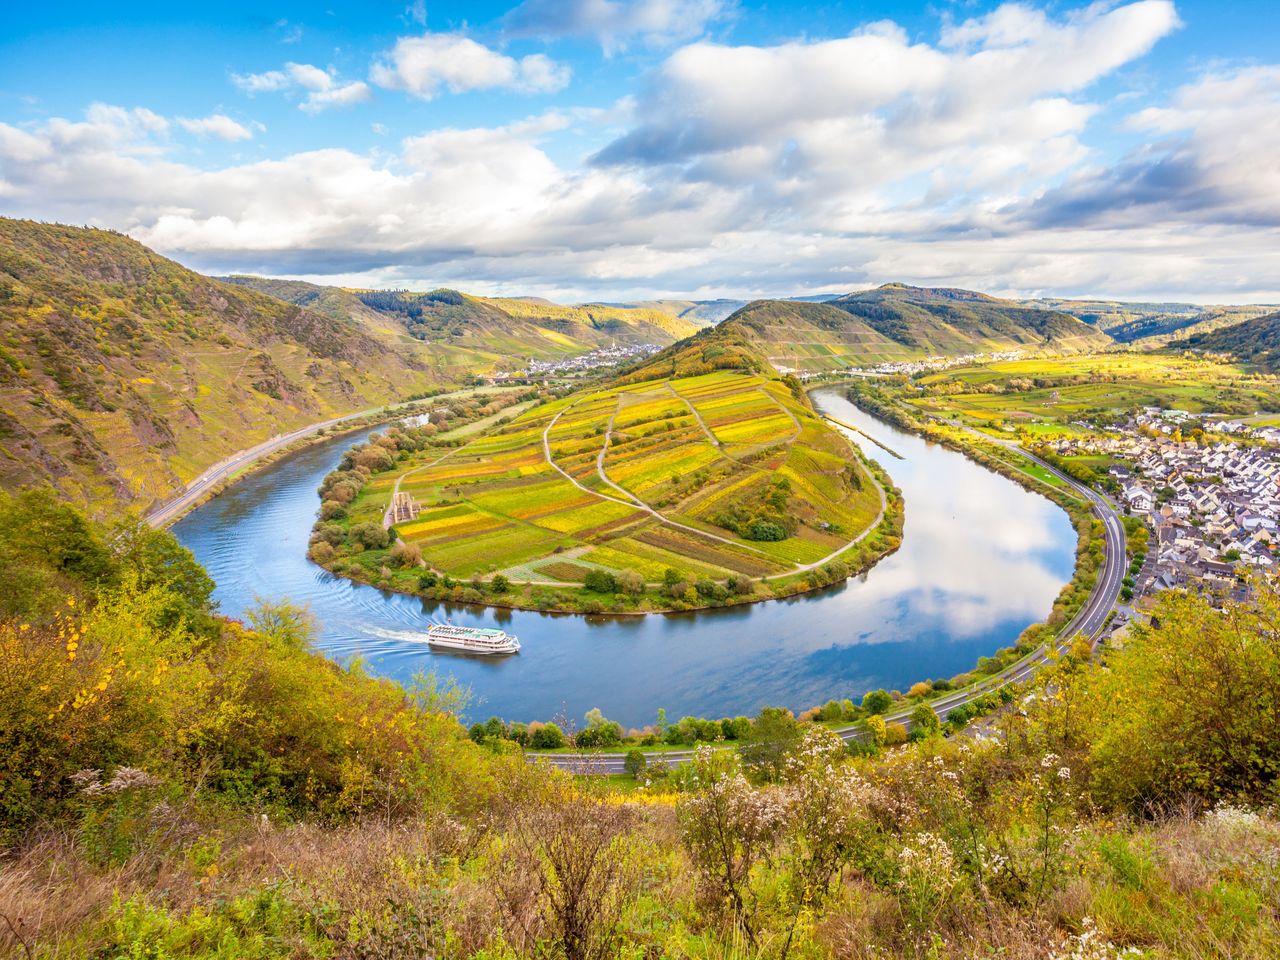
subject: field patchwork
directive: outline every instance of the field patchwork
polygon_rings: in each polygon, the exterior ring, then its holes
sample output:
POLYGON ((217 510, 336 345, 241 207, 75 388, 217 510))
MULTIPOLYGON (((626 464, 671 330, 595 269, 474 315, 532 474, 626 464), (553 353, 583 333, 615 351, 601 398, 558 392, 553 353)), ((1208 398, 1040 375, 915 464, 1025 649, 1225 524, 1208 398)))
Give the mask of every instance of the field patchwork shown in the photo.
POLYGON ((456 578, 503 573, 513 580, 579 583, 594 569, 618 573, 630 571, 655 584, 674 569, 681 578, 770 577, 795 573, 835 555, 872 524, 878 513, 879 491, 854 450, 779 379, 721 370, 701 376, 597 390, 531 407, 510 422, 493 425, 450 451, 434 447, 412 455, 398 470, 377 476, 360 494, 362 515, 387 502, 395 489, 411 494, 422 507, 416 519, 396 525, 397 536, 420 549, 427 566, 456 578))

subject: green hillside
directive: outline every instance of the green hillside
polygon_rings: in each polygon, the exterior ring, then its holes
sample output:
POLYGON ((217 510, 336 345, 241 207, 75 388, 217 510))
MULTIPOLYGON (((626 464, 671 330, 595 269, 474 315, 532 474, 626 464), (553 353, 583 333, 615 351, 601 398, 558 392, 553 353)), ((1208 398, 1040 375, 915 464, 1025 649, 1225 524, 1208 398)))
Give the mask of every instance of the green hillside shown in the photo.
POLYGON ((970 291, 918 288, 893 284, 823 302, 796 300, 759 300, 746 304, 723 322, 669 348, 627 375, 632 381, 660 376, 692 376, 718 369, 760 370, 764 361, 783 373, 819 373, 934 355, 957 355, 1024 348, 1073 352, 1106 347, 1110 339, 1068 314, 1035 309, 970 291))
POLYGON ((538 298, 489 298, 485 302, 501 309, 512 316, 528 320, 539 325, 557 327, 583 338, 605 337, 623 342, 650 342, 664 344, 689 336, 702 326, 650 304, 615 304, 593 303, 565 306, 538 298))
POLYGON ((1276 307, 1260 305, 1204 305, 1175 302, 1134 302, 1099 300, 1041 299, 1024 302, 1029 306, 1067 313, 1106 332, 1115 341, 1126 344, 1135 343, 1143 347, 1163 345, 1175 336, 1188 336, 1272 312, 1276 307))
POLYGON ((429 344, 426 354, 441 373, 459 378, 467 373, 517 369, 528 359, 548 360, 579 354, 610 344, 669 344, 696 331, 698 327, 665 311, 646 306, 591 304, 567 306, 536 298, 482 298, 446 288, 423 292, 374 290, 354 290, 267 278, 239 276, 227 279, 340 319, 355 319, 368 326, 379 327, 388 335, 408 339, 410 351, 429 344))
POLYGON ((1280 372, 1280 311, 1208 332, 1196 334, 1186 339, 1174 342, 1170 346, 1208 352, 1229 354, 1242 361, 1256 365, 1271 372, 1280 372))
POLYGON ((96 508, 127 503, 144 508, 174 493, 193 477, 228 454, 295 427, 402 398, 437 381, 424 363, 398 350, 382 332, 200 275, 115 232, 0 219, 0 487, 11 489, 52 483, 66 499, 96 508))
POLYGON ((863 320, 871 329, 902 346, 933 356, 977 351, 1037 347, 1071 351, 1104 348, 1110 341, 1075 317, 1058 311, 1038 309, 971 291, 948 288, 922 288, 893 283, 833 300, 828 305, 863 320))

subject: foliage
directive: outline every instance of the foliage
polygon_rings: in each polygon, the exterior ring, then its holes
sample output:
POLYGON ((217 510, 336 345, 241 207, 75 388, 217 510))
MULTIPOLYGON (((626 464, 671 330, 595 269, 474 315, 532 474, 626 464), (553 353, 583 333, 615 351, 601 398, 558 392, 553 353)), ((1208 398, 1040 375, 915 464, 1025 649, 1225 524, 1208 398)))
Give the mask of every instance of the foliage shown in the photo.
POLYGON ((179 492, 196 475, 238 450, 309 424, 385 404, 435 383, 439 368, 405 350, 392 331, 345 317, 328 316, 228 282, 196 274, 118 232, 0 218, 0 371, 7 395, 0 414, 0 487, 10 490, 50 485, 64 498, 99 515, 129 503, 142 509, 179 492))
POLYGON ((1135 809, 1192 796, 1211 802, 1230 796, 1273 801, 1280 765, 1280 596, 1270 585, 1260 584, 1252 601, 1226 603, 1221 611, 1215 610, 1207 599, 1178 592, 1163 593, 1150 626, 1137 626, 1124 646, 1108 656, 1108 669, 1090 677, 1087 722, 1092 768, 1100 796, 1135 809))

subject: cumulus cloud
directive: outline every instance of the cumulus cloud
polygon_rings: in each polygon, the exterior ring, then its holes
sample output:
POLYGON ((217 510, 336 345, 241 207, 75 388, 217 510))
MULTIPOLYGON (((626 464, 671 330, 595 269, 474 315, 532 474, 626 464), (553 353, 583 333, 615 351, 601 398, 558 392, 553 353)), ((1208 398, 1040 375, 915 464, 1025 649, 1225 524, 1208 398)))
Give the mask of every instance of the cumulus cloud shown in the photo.
MULTIPOLYGON (((854 288, 889 279, 1025 293, 1279 300, 1280 182, 1280 66, 1254 67, 1204 76, 1128 120, 1148 143, 1118 165, 1102 166, 1090 150, 1090 83, 1131 62, 1177 24, 1169 4, 1142 2, 1045 16, 1021 6, 945 27, 935 44, 909 40, 894 24, 874 24, 841 39, 741 47, 696 42, 668 56, 641 95, 604 113, 561 108, 512 124, 424 130, 368 153, 329 148, 209 169, 178 161, 166 119, 150 111, 95 104, 82 119, 0 126, 0 193, 7 213, 115 226, 201 269, 338 278, 353 285, 452 285, 474 290, 587 298, 796 294, 854 288), (592 164, 566 163, 566 144, 624 129, 592 164)), ((503 89, 521 81, 519 62, 475 44, 482 52, 456 75, 426 67, 403 76, 394 58, 385 67, 427 95, 489 83, 503 89)), ((308 94, 343 89, 331 71, 290 63, 279 71, 242 78, 244 89, 308 94)))
POLYGON ((317 113, 334 106, 345 106, 369 100, 373 93, 364 81, 340 83, 334 71, 307 64, 289 62, 282 69, 253 74, 232 74, 232 81, 247 94, 278 92, 298 92, 302 97, 299 108, 305 112, 317 113))
POLYGON ((726 14, 732 7, 730 0, 525 0, 506 17, 507 28, 512 35, 553 39, 561 37, 589 37, 598 41, 608 54, 623 48, 636 37, 650 47, 666 46, 700 36, 711 21, 726 14))
POLYGON ((444 88, 453 93, 490 89, 504 89, 530 93, 551 93, 563 89, 570 82, 571 70, 542 54, 532 54, 517 60, 457 33, 427 33, 420 36, 401 38, 373 67, 370 75, 372 82, 381 87, 404 91, 423 100, 434 99, 444 88))
POLYGON ((254 133, 250 128, 223 114, 215 114, 202 118, 177 118, 176 123, 187 131, 201 137, 210 136, 228 142, 232 142, 251 139, 254 133))
POLYGON ((598 153, 598 164, 648 166, 687 165, 693 176, 771 178, 785 189, 830 190, 855 178, 867 191, 943 168, 948 179, 982 189, 1021 173, 1048 175, 1079 158, 1078 137, 1094 108, 1069 96, 1147 51, 1178 24, 1173 5, 1165 0, 1143 0, 1114 10, 1094 7, 1059 22, 1020 7, 999 9, 985 18, 950 28, 941 47, 911 42, 895 24, 874 24, 846 38, 763 47, 697 43, 678 50, 659 69, 637 104, 638 125, 598 153))
POLYGON ((1179 89, 1166 106, 1143 109, 1128 120, 1131 129, 1155 138, 1111 168, 1085 168, 1029 205, 1029 218, 1037 225, 1112 225, 1190 221, 1280 226, 1280 124, 1280 66, 1254 66, 1209 74, 1179 89))

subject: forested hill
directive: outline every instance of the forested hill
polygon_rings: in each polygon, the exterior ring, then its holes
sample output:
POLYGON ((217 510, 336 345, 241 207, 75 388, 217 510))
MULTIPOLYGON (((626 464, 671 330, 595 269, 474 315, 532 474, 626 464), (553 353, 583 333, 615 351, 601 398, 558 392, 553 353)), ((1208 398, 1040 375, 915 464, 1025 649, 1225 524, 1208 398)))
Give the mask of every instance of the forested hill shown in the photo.
POLYGON ((1023 302, 1025 306, 1055 310, 1072 315, 1088 324, 1106 332, 1108 336, 1120 343, 1151 347, 1163 345, 1175 337, 1186 337, 1273 312, 1276 307, 1263 305, 1205 305, 1175 302, 1131 302, 1102 300, 1040 299, 1023 302))
POLYGON ((589 303, 569 307, 538 298, 483 298, 447 288, 421 292, 401 290, 354 290, 266 278, 237 276, 228 280, 340 318, 359 318, 363 323, 387 326, 388 331, 434 347, 434 358, 451 358, 462 364, 516 367, 526 358, 546 359, 584 352, 610 344, 671 343, 698 330, 697 325, 656 307, 589 303))
POLYGON ((1069 314, 1053 310, 1038 309, 973 291, 945 288, 923 288, 894 283, 832 300, 829 305, 861 319, 875 331, 904 346, 939 356, 976 350, 1039 347, 1064 350, 1082 350, 1107 346, 1110 341, 1095 329, 1069 314))
POLYGON ((277 433, 326 418, 375 406, 421 390, 437 381, 425 363, 397 349, 391 339, 354 321, 292 305, 257 292, 202 276, 118 233, 0 218, 0 488, 15 489, 51 484, 67 499, 97 509, 133 503, 143 509, 173 493, 212 463, 277 433))
POLYGON ((1280 372, 1280 311, 1212 331, 1194 335, 1184 340, 1174 342, 1171 346, 1217 353, 1229 354, 1242 361, 1254 364, 1271 372, 1280 372))
POLYGON ((685 376, 720 368, 759 369, 765 362, 781 372, 824 372, 933 355, 956 355, 1024 348, 1072 351, 1102 348, 1112 343, 1107 336, 1068 314, 1032 308, 969 291, 919 288, 890 283, 877 289, 821 302, 794 300, 755 300, 742 307, 715 328, 709 328, 663 352, 637 370, 627 374, 628 380, 650 376, 685 376))

